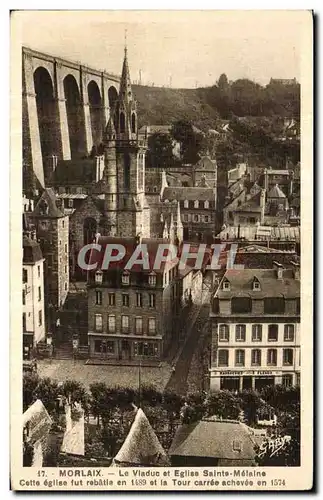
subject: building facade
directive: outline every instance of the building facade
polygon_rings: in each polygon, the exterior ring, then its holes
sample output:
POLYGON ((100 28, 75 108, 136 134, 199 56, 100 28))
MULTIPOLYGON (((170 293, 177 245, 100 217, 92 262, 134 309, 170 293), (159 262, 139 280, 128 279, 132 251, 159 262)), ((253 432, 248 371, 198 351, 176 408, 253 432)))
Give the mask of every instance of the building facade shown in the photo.
POLYGON ((55 194, 52 188, 46 188, 43 192, 35 207, 34 211, 30 215, 30 219, 35 227, 36 233, 42 252, 44 259, 44 272, 45 280, 44 284, 45 290, 44 290, 46 310, 46 315, 48 330, 52 330, 59 310, 63 307, 69 290, 69 217, 63 213, 59 207, 60 203, 55 194))
POLYGON ((162 240, 142 239, 140 243, 147 248, 150 266, 150 270, 143 270, 142 266, 136 264, 129 272, 125 267, 131 256, 139 244, 139 240, 132 238, 102 238, 97 241, 102 247, 101 259, 107 244, 122 244, 126 249, 126 254, 123 260, 107 270, 100 271, 100 264, 97 270, 89 273, 88 282, 88 342, 91 357, 125 360, 153 359, 158 360, 162 358, 176 331, 176 318, 180 310, 180 285, 176 279, 178 273, 176 260, 163 264, 160 269, 153 270, 153 266, 159 244, 169 246, 169 240, 162 240))
POLYGON ((23 240, 23 267, 22 271, 23 275, 22 294, 22 316, 23 338, 23 355, 24 359, 29 359, 33 348, 39 341, 44 339, 45 335, 45 321, 44 298, 44 276, 43 267, 44 259, 39 245, 37 241, 29 236, 24 235, 23 240))
POLYGON ((275 263, 273 269, 255 269, 227 270, 214 296, 210 316, 212 327, 212 355, 210 373, 210 385, 211 391, 226 389, 239 391, 245 389, 260 390, 264 385, 282 384, 286 386, 298 385, 300 381, 300 293, 299 266, 295 263, 292 269, 284 269, 281 264, 275 263))

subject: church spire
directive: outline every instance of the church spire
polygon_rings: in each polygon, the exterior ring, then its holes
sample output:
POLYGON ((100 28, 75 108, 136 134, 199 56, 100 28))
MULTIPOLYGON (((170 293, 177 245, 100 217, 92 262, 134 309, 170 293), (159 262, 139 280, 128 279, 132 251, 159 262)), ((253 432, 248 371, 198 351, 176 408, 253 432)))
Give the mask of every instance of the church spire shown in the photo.
POLYGON ((133 100, 130 75, 128 60, 127 37, 127 30, 125 30, 125 36, 124 57, 121 76, 120 85, 120 90, 119 94, 121 100, 128 103, 133 100))

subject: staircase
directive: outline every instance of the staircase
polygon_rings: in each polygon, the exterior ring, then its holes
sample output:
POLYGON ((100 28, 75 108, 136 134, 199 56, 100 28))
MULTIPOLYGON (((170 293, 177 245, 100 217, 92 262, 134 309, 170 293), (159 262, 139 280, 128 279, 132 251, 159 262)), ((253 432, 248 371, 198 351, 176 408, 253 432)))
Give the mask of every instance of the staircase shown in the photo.
POLYGON ((73 357, 73 350, 72 343, 70 342, 62 342, 59 347, 55 348, 54 354, 54 358, 57 359, 72 359, 73 357))

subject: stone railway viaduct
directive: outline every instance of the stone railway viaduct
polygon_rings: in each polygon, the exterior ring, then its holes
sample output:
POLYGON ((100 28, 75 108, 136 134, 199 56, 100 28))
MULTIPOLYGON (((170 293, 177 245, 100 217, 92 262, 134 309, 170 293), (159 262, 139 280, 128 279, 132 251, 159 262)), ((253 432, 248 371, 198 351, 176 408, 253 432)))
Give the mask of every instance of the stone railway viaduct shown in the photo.
POLYGON ((73 160, 89 154, 94 144, 99 145, 102 139, 102 133, 118 95, 120 78, 114 75, 63 59, 42 53, 23 46, 22 51, 22 109, 23 131, 23 162, 33 170, 41 186, 45 187, 46 172, 49 167, 51 156, 55 155, 60 160, 73 160))

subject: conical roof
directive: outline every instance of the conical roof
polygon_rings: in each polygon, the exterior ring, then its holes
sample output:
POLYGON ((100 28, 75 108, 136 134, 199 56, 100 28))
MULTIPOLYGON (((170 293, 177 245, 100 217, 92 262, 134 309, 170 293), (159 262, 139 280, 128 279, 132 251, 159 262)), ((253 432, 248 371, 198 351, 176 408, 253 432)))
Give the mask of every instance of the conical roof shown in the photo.
POLYGON ((112 466, 164 466, 168 464, 167 456, 147 418, 142 409, 138 408, 134 421, 126 438, 122 446, 113 461, 112 466))
POLYGON ((279 187, 277 183, 276 185, 272 187, 268 193, 267 197, 270 198, 286 198, 285 194, 283 192, 279 187))

